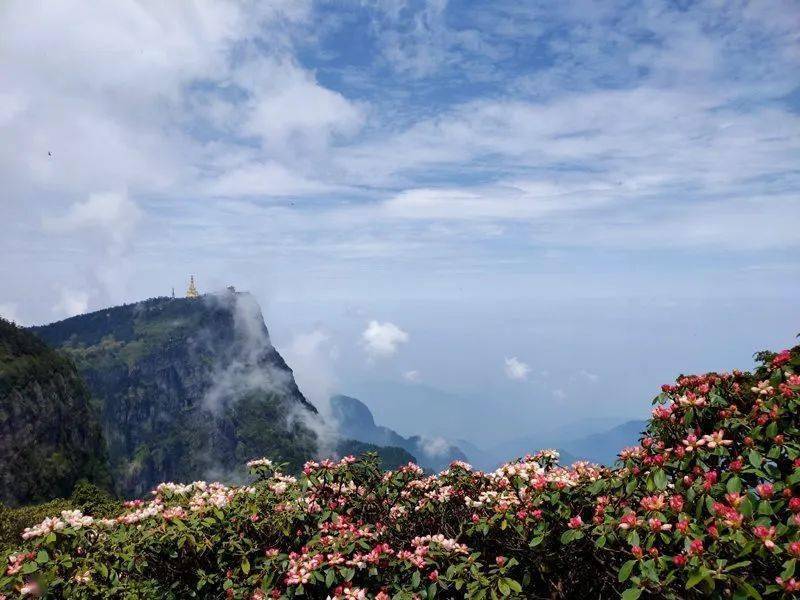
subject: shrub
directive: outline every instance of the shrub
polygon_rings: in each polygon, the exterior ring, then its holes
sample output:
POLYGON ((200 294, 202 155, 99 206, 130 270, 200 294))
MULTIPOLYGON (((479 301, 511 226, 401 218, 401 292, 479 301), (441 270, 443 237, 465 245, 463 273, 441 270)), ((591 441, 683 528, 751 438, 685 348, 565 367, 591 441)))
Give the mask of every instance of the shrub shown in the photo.
POLYGON ((717 596, 739 598, 794 594, 800 587, 793 574, 800 551, 800 345, 790 351, 758 354, 761 365, 753 374, 739 372, 680 377, 656 398, 652 418, 638 446, 622 450, 617 467, 610 469, 579 462, 566 469, 557 465, 557 454, 548 450, 508 463, 493 473, 477 472, 458 461, 437 476, 427 476, 414 464, 383 473, 373 459, 308 462, 299 478, 285 475, 266 458, 248 464, 256 480, 251 486, 229 487, 214 483, 160 484, 149 501, 131 501, 115 518, 94 518, 67 511, 25 532, 23 547, 8 557, 8 568, 0 580, 0 594, 45 594, 51 597, 224 598, 473 598, 522 597, 526 598, 645 597, 676 598, 717 596))

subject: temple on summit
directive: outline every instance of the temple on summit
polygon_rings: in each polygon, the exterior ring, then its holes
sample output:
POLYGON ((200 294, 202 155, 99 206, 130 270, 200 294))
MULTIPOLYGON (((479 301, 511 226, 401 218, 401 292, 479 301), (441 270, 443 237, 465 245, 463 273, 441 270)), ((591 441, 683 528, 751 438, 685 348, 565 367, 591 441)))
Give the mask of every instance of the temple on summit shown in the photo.
POLYGON ((200 295, 196 287, 194 277, 193 275, 190 275, 190 279, 188 288, 186 294, 186 298, 198 298, 200 295))

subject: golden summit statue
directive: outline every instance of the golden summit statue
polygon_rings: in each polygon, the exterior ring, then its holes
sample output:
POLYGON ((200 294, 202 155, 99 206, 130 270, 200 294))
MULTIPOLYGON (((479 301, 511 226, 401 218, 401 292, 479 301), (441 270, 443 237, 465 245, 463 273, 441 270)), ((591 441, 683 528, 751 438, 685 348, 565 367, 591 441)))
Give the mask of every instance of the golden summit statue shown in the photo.
POLYGON ((189 285, 186 294, 186 298, 197 298, 200 296, 195 285, 194 277, 195 276, 191 275, 189 285))

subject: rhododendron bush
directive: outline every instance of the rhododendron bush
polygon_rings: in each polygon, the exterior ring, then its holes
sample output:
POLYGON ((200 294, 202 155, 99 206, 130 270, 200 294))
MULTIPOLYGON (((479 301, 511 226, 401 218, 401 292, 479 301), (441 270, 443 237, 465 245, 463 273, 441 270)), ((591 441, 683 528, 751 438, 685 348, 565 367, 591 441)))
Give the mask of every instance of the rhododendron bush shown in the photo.
POLYGON ((264 458, 248 463, 255 478, 251 486, 229 487, 217 483, 161 484, 150 499, 129 502, 116 518, 98 519, 69 510, 25 531, 20 548, 6 558, 5 572, 0 579, 0 596, 183 598, 479 598, 693 597, 713 595, 736 598, 793 595, 800 587, 795 567, 800 551, 800 346, 782 353, 760 353, 757 371, 682 376, 656 398, 653 416, 639 446, 624 449, 614 469, 582 463, 559 467, 556 452, 546 451, 506 464, 493 473, 477 472, 462 462, 433 477, 414 465, 383 473, 372 458, 309 462, 296 478, 264 458))

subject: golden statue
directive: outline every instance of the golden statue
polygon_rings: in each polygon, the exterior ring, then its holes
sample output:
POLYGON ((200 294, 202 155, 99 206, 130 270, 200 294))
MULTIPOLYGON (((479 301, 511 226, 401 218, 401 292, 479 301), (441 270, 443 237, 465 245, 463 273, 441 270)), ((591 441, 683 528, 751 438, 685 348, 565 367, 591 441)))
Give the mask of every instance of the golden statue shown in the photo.
POLYGON ((195 276, 191 275, 189 285, 186 294, 186 298, 197 298, 200 296, 195 285, 194 277, 195 276))

